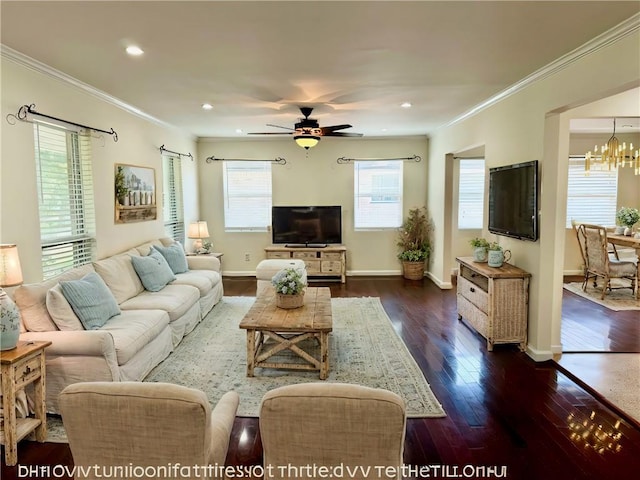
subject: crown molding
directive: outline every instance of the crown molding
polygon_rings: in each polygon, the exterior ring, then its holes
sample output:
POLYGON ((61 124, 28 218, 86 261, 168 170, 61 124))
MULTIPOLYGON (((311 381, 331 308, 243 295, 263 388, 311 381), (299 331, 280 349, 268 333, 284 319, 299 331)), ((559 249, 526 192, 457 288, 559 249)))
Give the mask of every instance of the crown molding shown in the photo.
POLYGON ((631 17, 587 42, 579 47, 555 60, 493 96, 484 101, 447 123, 438 128, 438 130, 461 122, 496 104, 510 96, 530 86, 534 83, 544 79, 566 68, 573 63, 634 33, 640 29, 640 12, 631 17))
POLYGON ((138 117, 163 127, 171 129, 179 129, 177 127, 154 117, 127 103, 107 93, 81 81, 69 75, 5 45, 0 43, 0 53, 2 57, 6 59, 31 70, 58 80, 93 96, 100 100, 115 106, 125 111, 138 117))

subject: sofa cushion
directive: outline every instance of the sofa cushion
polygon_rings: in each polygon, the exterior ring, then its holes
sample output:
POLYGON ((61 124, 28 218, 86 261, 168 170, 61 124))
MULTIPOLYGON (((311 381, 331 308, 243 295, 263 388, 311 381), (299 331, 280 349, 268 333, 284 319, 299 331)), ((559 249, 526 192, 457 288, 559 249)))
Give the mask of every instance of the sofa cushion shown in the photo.
POLYGON ((138 352, 160 334, 166 327, 169 323, 169 318, 167 313, 161 310, 123 310, 120 315, 114 316, 99 329, 107 331, 112 335, 116 352, 117 361, 119 365, 124 365, 138 352))
POLYGON ((165 245, 159 240, 152 240, 152 241, 145 243, 134 248, 134 250, 138 252, 139 255, 143 256, 147 256, 149 253, 152 247, 159 246, 167 246, 169 245, 165 245))
POLYGON ((134 269, 131 260, 131 255, 127 254, 120 254, 97 261, 93 264, 96 271, 103 279, 113 294, 119 304, 135 296, 144 291, 144 287, 134 269))
POLYGON ((63 331, 74 330, 78 331, 85 329, 64 295, 60 283, 47 292, 46 299, 46 303, 47 309, 53 321, 59 330, 63 331))
POLYGON ((191 270, 184 273, 176 274, 176 280, 172 281, 172 285, 190 285, 198 288, 200 292, 200 296, 204 296, 208 294, 214 286, 218 284, 221 280, 221 276, 218 272, 205 270, 191 270))
POLYGON ((103 325, 112 317, 119 314, 120 310, 116 301, 113 295, 101 277, 97 273, 93 272, 80 279, 59 282, 63 293, 63 294, 82 323, 86 330, 93 330, 97 329, 103 325))
POLYGON ((157 292, 170 282, 175 280, 175 276, 164 257, 161 253, 152 248, 147 256, 132 256, 131 258, 134 268, 146 290, 153 292, 157 292))
POLYGON ((121 310, 140 310, 159 309, 168 313, 171 321, 178 319, 186 313, 194 304, 198 302, 200 297, 198 288, 188 285, 168 285, 158 292, 152 292, 146 291, 120 305, 121 310))
POLYGON ((70 280, 80 278, 95 270, 91 264, 87 264, 64 273, 54 278, 42 282, 31 284, 25 284, 17 287, 14 293, 14 299, 16 304, 20 310, 22 322, 26 330, 34 332, 53 331, 58 330, 47 309, 46 302, 47 292, 62 280, 70 280))
POLYGON ((155 246, 152 248, 161 253, 169 265, 174 274, 180 274, 188 271, 187 260, 183 246, 178 242, 177 242, 167 247, 161 246, 155 246))

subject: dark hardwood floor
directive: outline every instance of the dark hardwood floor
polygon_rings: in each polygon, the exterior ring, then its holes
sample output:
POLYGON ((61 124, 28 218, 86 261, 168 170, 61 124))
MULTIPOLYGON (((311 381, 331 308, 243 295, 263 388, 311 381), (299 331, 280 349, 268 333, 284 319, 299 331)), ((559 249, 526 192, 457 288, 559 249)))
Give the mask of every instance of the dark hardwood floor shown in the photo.
MULTIPOLYGON (((405 446, 405 463, 411 465, 448 465, 450 477, 454 472, 469 478, 491 478, 486 467, 506 467, 506 479, 636 479, 640 468, 640 427, 621 417, 559 370, 554 362, 536 363, 512 345, 496 346, 493 352, 487 352, 485 340, 457 319, 454 290, 441 291, 431 281, 415 282, 396 277, 349 277, 346 284, 318 284, 330 286, 333 296, 375 296, 380 298, 396 330, 411 352, 447 413, 446 419, 408 419, 405 446), (617 424, 620 438, 603 440, 607 433, 614 430, 617 424), (480 468, 478 475, 472 475, 467 465, 480 468)), ((228 464, 252 465, 261 463, 261 445, 257 418, 236 418, 227 460, 228 464)), ((42 444, 24 441, 17 448, 21 465, 73 465, 67 444, 42 444)), ((616 321, 619 312, 602 312, 608 323, 613 348, 629 349, 635 340, 626 338, 629 318, 622 314, 619 328, 616 321)), ((255 278, 224 278, 225 295, 255 295, 255 278)), ((563 313, 583 319, 587 301, 575 296, 565 303, 563 313)), ((2 479, 17 479, 17 467, 8 468, 2 463, 2 479)), ((603 335, 602 324, 589 320, 594 335, 603 335)), ((447 478, 432 471, 430 478, 447 478)))

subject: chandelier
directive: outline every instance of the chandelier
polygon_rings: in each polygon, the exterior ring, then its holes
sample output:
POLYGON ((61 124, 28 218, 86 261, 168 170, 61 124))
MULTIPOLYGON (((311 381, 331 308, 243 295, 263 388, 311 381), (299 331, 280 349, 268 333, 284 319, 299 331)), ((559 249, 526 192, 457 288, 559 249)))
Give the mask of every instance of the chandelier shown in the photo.
POLYGON ((621 451, 622 447, 619 442, 623 434, 619 431, 620 423, 618 419, 613 427, 607 425, 603 426, 596 418, 596 414, 593 410, 588 418, 579 418, 571 412, 567 419, 571 440, 578 444, 583 445, 585 449, 591 449, 600 454, 607 452, 612 452, 617 453, 621 451))
POLYGON ((601 146, 596 145, 593 152, 589 150, 585 156, 585 174, 588 174, 592 170, 614 170, 620 167, 628 166, 634 169, 635 175, 640 175, 640 166, 639 149, 633 150, 633 143, 629 144, 628 149, 626 142, 620 143, 615 135, 616 125, 616 120, 614 117, 613 122, 613 132, 607 143, 601 146))

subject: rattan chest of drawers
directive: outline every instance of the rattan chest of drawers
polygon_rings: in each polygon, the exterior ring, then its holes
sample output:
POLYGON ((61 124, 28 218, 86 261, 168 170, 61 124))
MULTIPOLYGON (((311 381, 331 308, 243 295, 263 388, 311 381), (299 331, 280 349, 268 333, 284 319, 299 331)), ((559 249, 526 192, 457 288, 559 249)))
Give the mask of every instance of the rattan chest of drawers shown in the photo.
POLYGON ((487 349, 492 352, 494 344, 511 343, 518 343, 521 351, 525 351, 527 340, 528 314, 528 294, 530 274, 510 264, 505 264, 498 268, 490 267, 485 263, 475 263, 472 257, 460 257, 456 259, 459 264, 457 283, 457 300, 458 318, 463 320, 487 339, 487 349))

